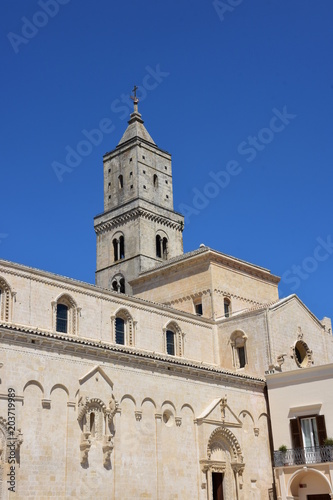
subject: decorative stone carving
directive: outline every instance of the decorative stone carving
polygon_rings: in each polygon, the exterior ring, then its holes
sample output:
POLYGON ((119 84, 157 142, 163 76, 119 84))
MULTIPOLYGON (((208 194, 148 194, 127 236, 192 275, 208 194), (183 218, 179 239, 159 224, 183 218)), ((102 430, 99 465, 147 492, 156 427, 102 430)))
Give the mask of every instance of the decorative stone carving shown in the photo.
POLYGON ((104 467, 106 467, 110 465, 110 459, 111 453, 113 449, 113 445, 112 436, 110 435, 105 435, 103 438, 103 448, 102 446, 103 454, 103 463, 104 467))
POLYGON ((81 397, 78 404, 78 420, 82 430, 80 447, 81 455, 81 464, 83 465, 87 464, 89 451, 91 447, 92 440, 102 441, 103 461, 103 465, 106 467, 110 465, 110 456, 113 449, 113 444, 112 435, 110 431, 110 427, 113 421, 114 416, 117 411, 118 405, 113 395, 112 395, 107 407, 103 401, 97 398, 81 397))
POLYGON ((90 432, 84 432, 81 434, 80 453, 80 462, 83 466, 87 463, 88 459, 88 454, 91 447, 90 432))
POLYGON ((259 428, 255 427, 254 429, 254 433, 255 437, 258 437, 259 435, 259 428))
POLYGON ((176 426, 179 427, 180 427, 182 422, 182 418, 178 416, 175 417, 176 426))

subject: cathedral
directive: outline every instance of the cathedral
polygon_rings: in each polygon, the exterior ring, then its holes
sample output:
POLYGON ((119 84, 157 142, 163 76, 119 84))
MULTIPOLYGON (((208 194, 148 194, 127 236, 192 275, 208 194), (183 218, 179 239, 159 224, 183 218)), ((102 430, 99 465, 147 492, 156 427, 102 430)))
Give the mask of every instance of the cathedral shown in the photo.
MULTIPOLYGON (((93 219, 97 243, 96 281, 94 285, 0 259, 0 324, 1 352, 0 445, 0 499, 55 499, 156 500, 254 500, 332 498, 333 459, 311 466, 327 485, 317 496, 305 495, 303 485, 311 483, 313 472, 304 480, 304 463, 290 459, 287 465, 276 452, 283 443, 272 439, 279 433, 273 432, 266 378, 280 377, 279 389, 286 375, 310 373, 333 362, 332 320, 316 318, 295 294, 279 300, 278 289, 279 278, 267 269, 202 245, 197 249, 184 254, 182 235, 185 218, 174 210, 171 154, 157 146, 145 126, 134 97, 134 109, 119 144, 103 157, 104 181, 104 211, 93 219), (280 484, 288 475, 293 493, 280 484)), ((322 423, 323 404, 301 403, 293 417, 301 418, 302 409, 322 423)), ((315 446, 320 447, 333 431, 333 412, 315 446)), ((305 422, 301 422, 303 439, 306 434, 305 422)))

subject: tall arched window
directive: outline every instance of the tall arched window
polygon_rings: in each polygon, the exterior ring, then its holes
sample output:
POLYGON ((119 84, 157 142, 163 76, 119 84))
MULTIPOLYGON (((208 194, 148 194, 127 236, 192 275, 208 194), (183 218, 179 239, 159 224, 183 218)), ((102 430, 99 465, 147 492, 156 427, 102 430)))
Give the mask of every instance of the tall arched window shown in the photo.
POLYGON ((116 315, 111 317, 113 325, 113 340, 116 344, 134 346, 135 327, 135 323, 129 313, 126 309, 120 309, 116 314, 116 315))
POLYGON ((5 322, 10 321, 12 305, 12 297, 13 295, 11 290, 7 282, 2 278, 0 278, 0 320, 7 321, 5 322))
POLYGON ((163 259, 166 260, 167 260, 168 252, 168 242, 166 237, 164 237, 162 242, 163 254, 163 259))
POLYGON ((167 330, 166 333, 166 348, 167 354, 171 355, 175 355, 175 333, 171 330, 167 330))
POLYGON ((118 183, 119 189, 122 189, 123 187, 123 175, 119 175, 118 178, 118 183))
POLYGON ((124 240, 124 236, 120 236, 119 240, 120 252, 120 256, 119 254, 120 259, 124 259, 125 257, 125 251, 124 240))
POLYGON ((95 431, 96 433, 95 424, 95 414, 96 413, 92 412, 90 414, 90 423, 89 427, 90 429, 91 437, 95 437, 95 431))
POLYGON ((168 241, 167 237, 157 234, 156 237, 156 257, 161 258, 163 258, 163 260, 167 260, 168 256, 168 241))
POLYGON ((160 235, 156 235, 156 257, 160 258, 162 257, 161 246, 161 239, 160 235))
POLYGON ((56 330, 57 332, 68 333, 68 306, 64 304, 60 303, 57 304, 56 319, 56 330))
POLYGON ((117 239, 113 239, 113 245, 114 257, 114 261, 118 261, 118 243, 117 239))
POLYGON ((115 340, 117 344, 125 345, 125 321, 121 318, 117 317, 115 321, 115 340))
POLYGON ((114 261, 116 262, 117 261, 125 258, 125 245, 124 236, 118 234, 118 236, 115 236, 112 241, 114 261))
POLYGON ((157 174, 154 174, 153 178, 153 182, 154 188, 157 188, 158 186, 158 178, 157 174))
POLYGON ((183 356, 183 334, 181 330, 177 324, 173 320, 164 328, 164 332, 165 352, 170 355, 175 356, 183 356))
POLYGON ((247 336, 243 331, 239 330, 232 333, 230 340, 231 345, 233 353, 233 364, 235 368, 244 368, 247 363, 247 355, 246 348, 247 336))
POLYGON ((77 306, 75 302, 69 295, 65 294, 60 297, 54 302, 52 302, 53 312, 53 328, 55 331, 63 333, 76 334, 78 329, 78 323, 79 313, 80 309, 77 306))
POLYGON ((225 317, 229 317, 231 314, 231 303, 229 299, 225 298, 224 301, 224 315, 225 317))

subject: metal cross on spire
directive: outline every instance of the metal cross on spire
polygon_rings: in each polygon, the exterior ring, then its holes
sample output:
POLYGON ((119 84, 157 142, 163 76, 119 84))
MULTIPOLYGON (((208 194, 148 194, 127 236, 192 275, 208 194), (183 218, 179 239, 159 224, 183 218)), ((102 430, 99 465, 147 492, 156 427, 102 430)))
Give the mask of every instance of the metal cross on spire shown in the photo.
POLYGON ((135 96, 130 96, 134 103, 134 107, 136 108, 137 106, 137 102, 138 104, 139 100, 136 95, 136 92, 138 88, 138 86, 134 85, 134 87, 132 91, 134 95, 135 96))

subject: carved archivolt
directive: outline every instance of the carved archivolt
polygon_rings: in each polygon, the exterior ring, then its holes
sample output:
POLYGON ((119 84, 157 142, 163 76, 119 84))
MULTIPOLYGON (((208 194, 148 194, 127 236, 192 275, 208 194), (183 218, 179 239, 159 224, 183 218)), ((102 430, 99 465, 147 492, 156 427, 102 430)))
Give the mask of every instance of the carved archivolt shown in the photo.
POLYGON ((229 446, 232 458, 232 462, 238 462, 242 463, 243 459, 242 452, 239 444, 236 438, 232 432, 228 429, 222 427, 218 427, 220 428, 215 429, 211 435, 208 442, 207 449, 207 455, 210 460, 213 449, 216 449, 220 444, 221 448, 223 443, 227 443, 229 446))

